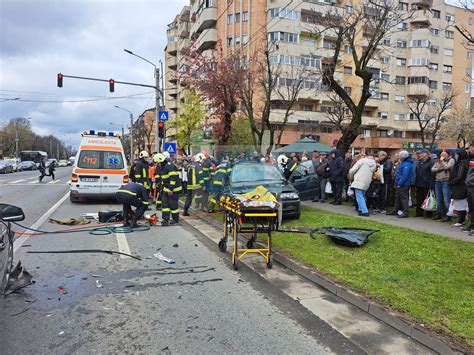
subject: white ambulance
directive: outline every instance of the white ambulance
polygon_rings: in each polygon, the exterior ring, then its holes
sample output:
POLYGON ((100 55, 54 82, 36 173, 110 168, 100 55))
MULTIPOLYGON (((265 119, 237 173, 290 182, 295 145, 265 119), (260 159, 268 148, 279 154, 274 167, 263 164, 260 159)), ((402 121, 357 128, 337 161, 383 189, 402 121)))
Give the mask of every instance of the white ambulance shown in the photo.
POLYGON ((80 146, 75 160, 70 183, 70 198, 71 202, 77 202, 83 199, 90 198, 100 199, 113 198, 117 190, 124 184, 128 183, 129 179, 126 160, 123 147, 120 140, 120 137, 112 132, 96 132, 92 130, 83 132, 80 146))

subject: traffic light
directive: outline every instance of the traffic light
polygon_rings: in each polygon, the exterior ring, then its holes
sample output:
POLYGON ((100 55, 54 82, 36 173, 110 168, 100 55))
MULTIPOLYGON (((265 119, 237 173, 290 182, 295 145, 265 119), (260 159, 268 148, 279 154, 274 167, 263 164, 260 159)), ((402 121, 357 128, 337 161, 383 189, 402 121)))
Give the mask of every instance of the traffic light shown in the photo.
POLYGON ((164 122, 160 121, 158 123, 158 132, 159 138, 163 139, 165 136, 165 126, 164 122))
POLYGON ((114 87, 115 81, 113 79, 109 79, 109 90, 110 92, 114 92, 114 87))
POLYGON ((58 75, 57 73, 57 86, 59 87, 63 87, 63 74, 59 73, 58 75))

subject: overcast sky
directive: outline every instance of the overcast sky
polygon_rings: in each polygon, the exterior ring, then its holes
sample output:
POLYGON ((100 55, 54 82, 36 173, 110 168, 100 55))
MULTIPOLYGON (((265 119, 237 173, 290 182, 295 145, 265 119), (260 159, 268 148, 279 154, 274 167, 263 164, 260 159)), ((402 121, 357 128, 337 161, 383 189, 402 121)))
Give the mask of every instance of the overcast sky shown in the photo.
POLYGON ((111 126, 109 122, 128 124, 129 114, 113 107, 119 105, 132 111, 135 117, 150 107, 154 107, 154 94, 151 89, 116 84, 115 93, 109 93, 108 83, 85 81, 65 78, 63 88, 57 88, 57 73, 150 84, 154 85, 153 66, 124 52, 124 47, 156 63, 164 58, 167 25, 189 0, 0 0, 0 122, 16 117, 30 117, 34 131, 39 134, 56 134, 69 144, 77 145, 80 140, 80 132, 86 129, 121 130, 120 126, 111 126), (144 93, 144 95, 121 99, 87 102, 64 102, 97 98, 125 96, 144 93), (3 101, 5 98, 17 98, 37 102, 3 101))

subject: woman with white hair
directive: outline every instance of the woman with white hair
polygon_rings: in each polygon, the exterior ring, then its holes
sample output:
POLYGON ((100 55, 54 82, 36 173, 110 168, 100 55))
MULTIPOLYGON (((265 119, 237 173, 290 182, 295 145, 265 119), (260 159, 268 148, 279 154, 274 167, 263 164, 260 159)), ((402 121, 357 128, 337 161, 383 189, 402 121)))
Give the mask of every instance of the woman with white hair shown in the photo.
POLYGON ((358 207, 359 216, 369 217, 369 212, 366 204, 365 197, 365 192, 369 189, 370 183, 371 185, 373 175, 377 168, 376 163, 373 156, 370 156, 359 159, 349 171, 349 179, 352 180, 351 187, 354 191, 358 207))

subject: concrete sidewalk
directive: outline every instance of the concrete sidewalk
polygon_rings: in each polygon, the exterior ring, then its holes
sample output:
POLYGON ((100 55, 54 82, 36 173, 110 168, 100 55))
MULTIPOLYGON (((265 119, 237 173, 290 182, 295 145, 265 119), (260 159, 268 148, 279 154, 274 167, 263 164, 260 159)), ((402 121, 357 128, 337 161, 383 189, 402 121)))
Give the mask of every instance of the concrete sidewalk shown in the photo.
MULTIPOLYGON (((449 238, 471 242, 474 242, 474 236, 469 236, 469 232, 463 232, 460 228, 456 228, 452 225, 455 221, 449 223, 431 220, 431 219, 416 217, 411 217, 404 219, 400 219, 395 216, 389 216, 385 214, 371 214, 369 218, 371 220, 399 227, 404 227, 423 232, 441 235, 449 238)), ((355 211, 353 206, 343 205, 334 206, 327 202, 323 203, 307 201, 303 201, 302 205, 309 207, 347 215, 357 217, 357 213, 355 211)), ((368 217, 359 217, 363 219, 368 217)))

